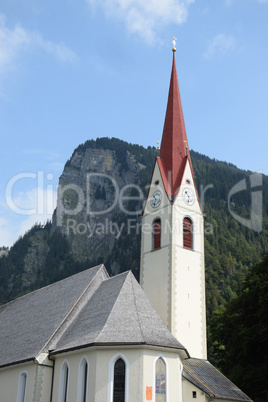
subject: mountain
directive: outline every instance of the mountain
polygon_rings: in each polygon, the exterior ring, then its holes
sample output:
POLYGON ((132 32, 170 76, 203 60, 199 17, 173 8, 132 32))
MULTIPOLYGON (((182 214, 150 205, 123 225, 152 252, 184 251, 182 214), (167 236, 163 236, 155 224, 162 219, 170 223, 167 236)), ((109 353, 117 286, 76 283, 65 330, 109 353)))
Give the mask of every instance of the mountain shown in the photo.
MULTIPOLYGON (((99 263, 104 262, 109 273, 113 275, 131 269, 136 277, 139 278, 140 234, 140 216, 146 195, 155 159, 158 152, 155 148, 129 144, 115 138, 99 138, 95 141, 90 140, 78 146, 66 163, 60 179, 57 206, 51 222, 44 225, 37 224, 15 243, 8 252, 1 253, 0 264, 0 300, 5 302, 42 286, 49 284, 99 263)), ((212 312, 234 297, 240 290, 245 277, 251 269, 264 255, 268 248, 268 177, 239 169, 234 165, 214 160, 191 150, 192 160, 197 187, 205 216, 205 232, 207 315, 210 323, 212 312), (254 206, 262 200, 262 211, 254 206)))

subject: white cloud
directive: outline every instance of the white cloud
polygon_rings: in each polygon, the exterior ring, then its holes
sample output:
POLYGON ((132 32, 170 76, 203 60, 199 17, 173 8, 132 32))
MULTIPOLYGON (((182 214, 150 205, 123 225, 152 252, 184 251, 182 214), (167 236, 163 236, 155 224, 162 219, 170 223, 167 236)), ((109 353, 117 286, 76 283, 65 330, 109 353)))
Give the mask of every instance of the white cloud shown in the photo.
POLYGON ((24 235, 26 231, 30 229, 36 222, 43 224, 52 217, 53 212, 56 206, 56 190, 52 188, 40 189, 42 188, 35 188, 25 192, 18 192, 15 196, 7 195, 5 204, 1 202, 0 231, 0 246, 12 246, 19 237, 24 235))
POLYGON ((43 39, 41 35, 37 33, 31 33, 30 36, 32 45, 50 54, 54 57, 60 61, 65 62, 71 62, 75 61, 76 57, 76 54, 63 43, 56 43, 43 39))
POLYGON ((56 192, 53 188, 43 189, 39 187, 34 189, 23 192, 19 192, 14 196, 12 192, 13 188, 13 182, 10 187, 6 189, 6 204, 8 209, 14 213, 21 216, 39 216, 43 220, 52 215, 56 205, 56 192))
POLYGON ((63 62, 73 62, 76 58, 76 54, 63 43, 55 43, 45 39, 37 32, 30 32, 18 25, 11 29, 7 27, 5 16, 0 13, 0 72, 9 69, 15 69, 15 62, 21 53, 26 52, 40 50, 63 62))
MULTIPOLYGON (((252 2, 256 2, 260 4, 263 4, 268 3, 268 0, 249 0, 252 2)), ((232 5, 234 1, 235 0, 225 0, 225 4, 228 6, 232 5)))
POLYGON ((218 34, 211 40, 206 51, 205 51, 203 55, 206 59, 210 59, 215 57, 222 56, 228 52, 234 50, 236 47, 236 41, 234 37, 235 36, 230 35, 218 34))
POLYGON ((86 0, 93 7, 97 5, 101 6, 104 10, 105 14, 109 17, 117 18, 124 21, 129 32, 138 34, 150 44, 153 44, 157 34, 157 28, 170 23, 179 24, 186 22, 188 14, 188 9, 191 3, 195 3, 195 0, 86 0))
POLYGON ((14 230, 7 219, 2 217, 0 217, 0 247, 2 246, 6 246, 10 247, 14 242, 15 237, 14 236, 13 234, 14 230))

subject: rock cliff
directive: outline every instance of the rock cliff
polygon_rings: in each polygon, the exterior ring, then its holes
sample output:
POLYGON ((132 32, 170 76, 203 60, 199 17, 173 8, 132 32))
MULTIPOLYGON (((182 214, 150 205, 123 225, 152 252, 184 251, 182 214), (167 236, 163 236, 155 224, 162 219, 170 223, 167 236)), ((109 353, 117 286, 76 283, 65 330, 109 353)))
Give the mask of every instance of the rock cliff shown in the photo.
MULTIPOLYGON (((138 174, 145 169, 144 165, 136 160, 136 156, 126 149, 119 160, 116 151, 107 149, 78 148, 67 163, 59 180, 59 186, 56 212, 53 217, 53 229, 58 230, 68 238, 75 259, 79 261, 103 259, 107 260, 115 245, 123 234, 129 234, 130 224, 138 230, 139 222, 137 216, 141 211, 144 199, 144 194, 138 174)), ((115 262, 113 262, 114 270, 117 270, 115 262)))

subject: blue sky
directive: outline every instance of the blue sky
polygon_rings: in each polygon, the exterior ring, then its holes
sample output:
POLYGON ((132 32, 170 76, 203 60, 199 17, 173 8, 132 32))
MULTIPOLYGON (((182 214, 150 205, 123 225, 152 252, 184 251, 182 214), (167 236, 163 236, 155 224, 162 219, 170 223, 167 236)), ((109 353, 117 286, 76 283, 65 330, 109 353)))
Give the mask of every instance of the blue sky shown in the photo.
POLYGON ((185 120, 190 148, 214 158, 233 163, 241 168, 268 173, 267 147, 268 125, 268 45, 268 0, 50 0, 1 0, 0 11, 0 159, 1 167, 0 190, 0 245, 9 246, 37 221, 44 222, 53 210, 58 179, 65 163, 77 146, 89 139, 105 136, 116 137, 132 143, 155 146, 161 138, 166 106, 172 59, 172 37, 177 36, 176 61, 185 120))

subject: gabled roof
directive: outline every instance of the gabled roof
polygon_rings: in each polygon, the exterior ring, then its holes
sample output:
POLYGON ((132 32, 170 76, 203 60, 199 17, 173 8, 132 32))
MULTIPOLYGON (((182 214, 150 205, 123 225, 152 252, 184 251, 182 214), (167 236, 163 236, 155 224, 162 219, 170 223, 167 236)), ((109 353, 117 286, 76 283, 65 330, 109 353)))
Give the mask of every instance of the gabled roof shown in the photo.
POLYGON ((94 283, 104 279, 108 275, 104 266, 100 265, 77 274, 23 296, 7 304, 0 306, 0 367, 36 358, 44 348, 49 339, 54 335, 68 318, 72 312, 75 306, 81 303, 84 293, 89 293, 94 283))
POLYGON ((166 347, 177 349, 184 358, 189 356, 187 351, 173 336, 168 330, 150 303, 147 297, 131 272, 124 273, 111 278, 110 279, 104 266, 100 265, 30 293, 0 307, 0 367, 6 366, 36 359, 41 353, 50 351, 54 354, 67 350, 85 347, 93 345, 120 345, 139 344, 166 347))
POLYGON ((227 378, 220 372, 210 363, 206 360, 200 359, 190 358, 183 361, 183 377, 201 390, 205 393, 210 397, 214 399, 223 399, 237 401, 253 401, 245 394, 227 378))
POLYGON ((187 158, 190 160, 190 155, 188 147, 188 143, 185 126, 181 100, 179 87, 176 68, 175 58, 173 52, 173 61, 167 106, 165 119, 160 150, 160 157, 158 161, 167 194, 170 198, 175 196, 180 186, 187 158))
POLYGON ((188 357, 187 351, 168 330, 150 303, 147 297, 131 272, 127 272, 106 280, 102 282, 98 289, 81 311, 56 344, 52 344, 50 349, 54 349, 51 354, 56 354, 65 351, 93 345, 151 345, 179 349, 184 357, 188 357))

